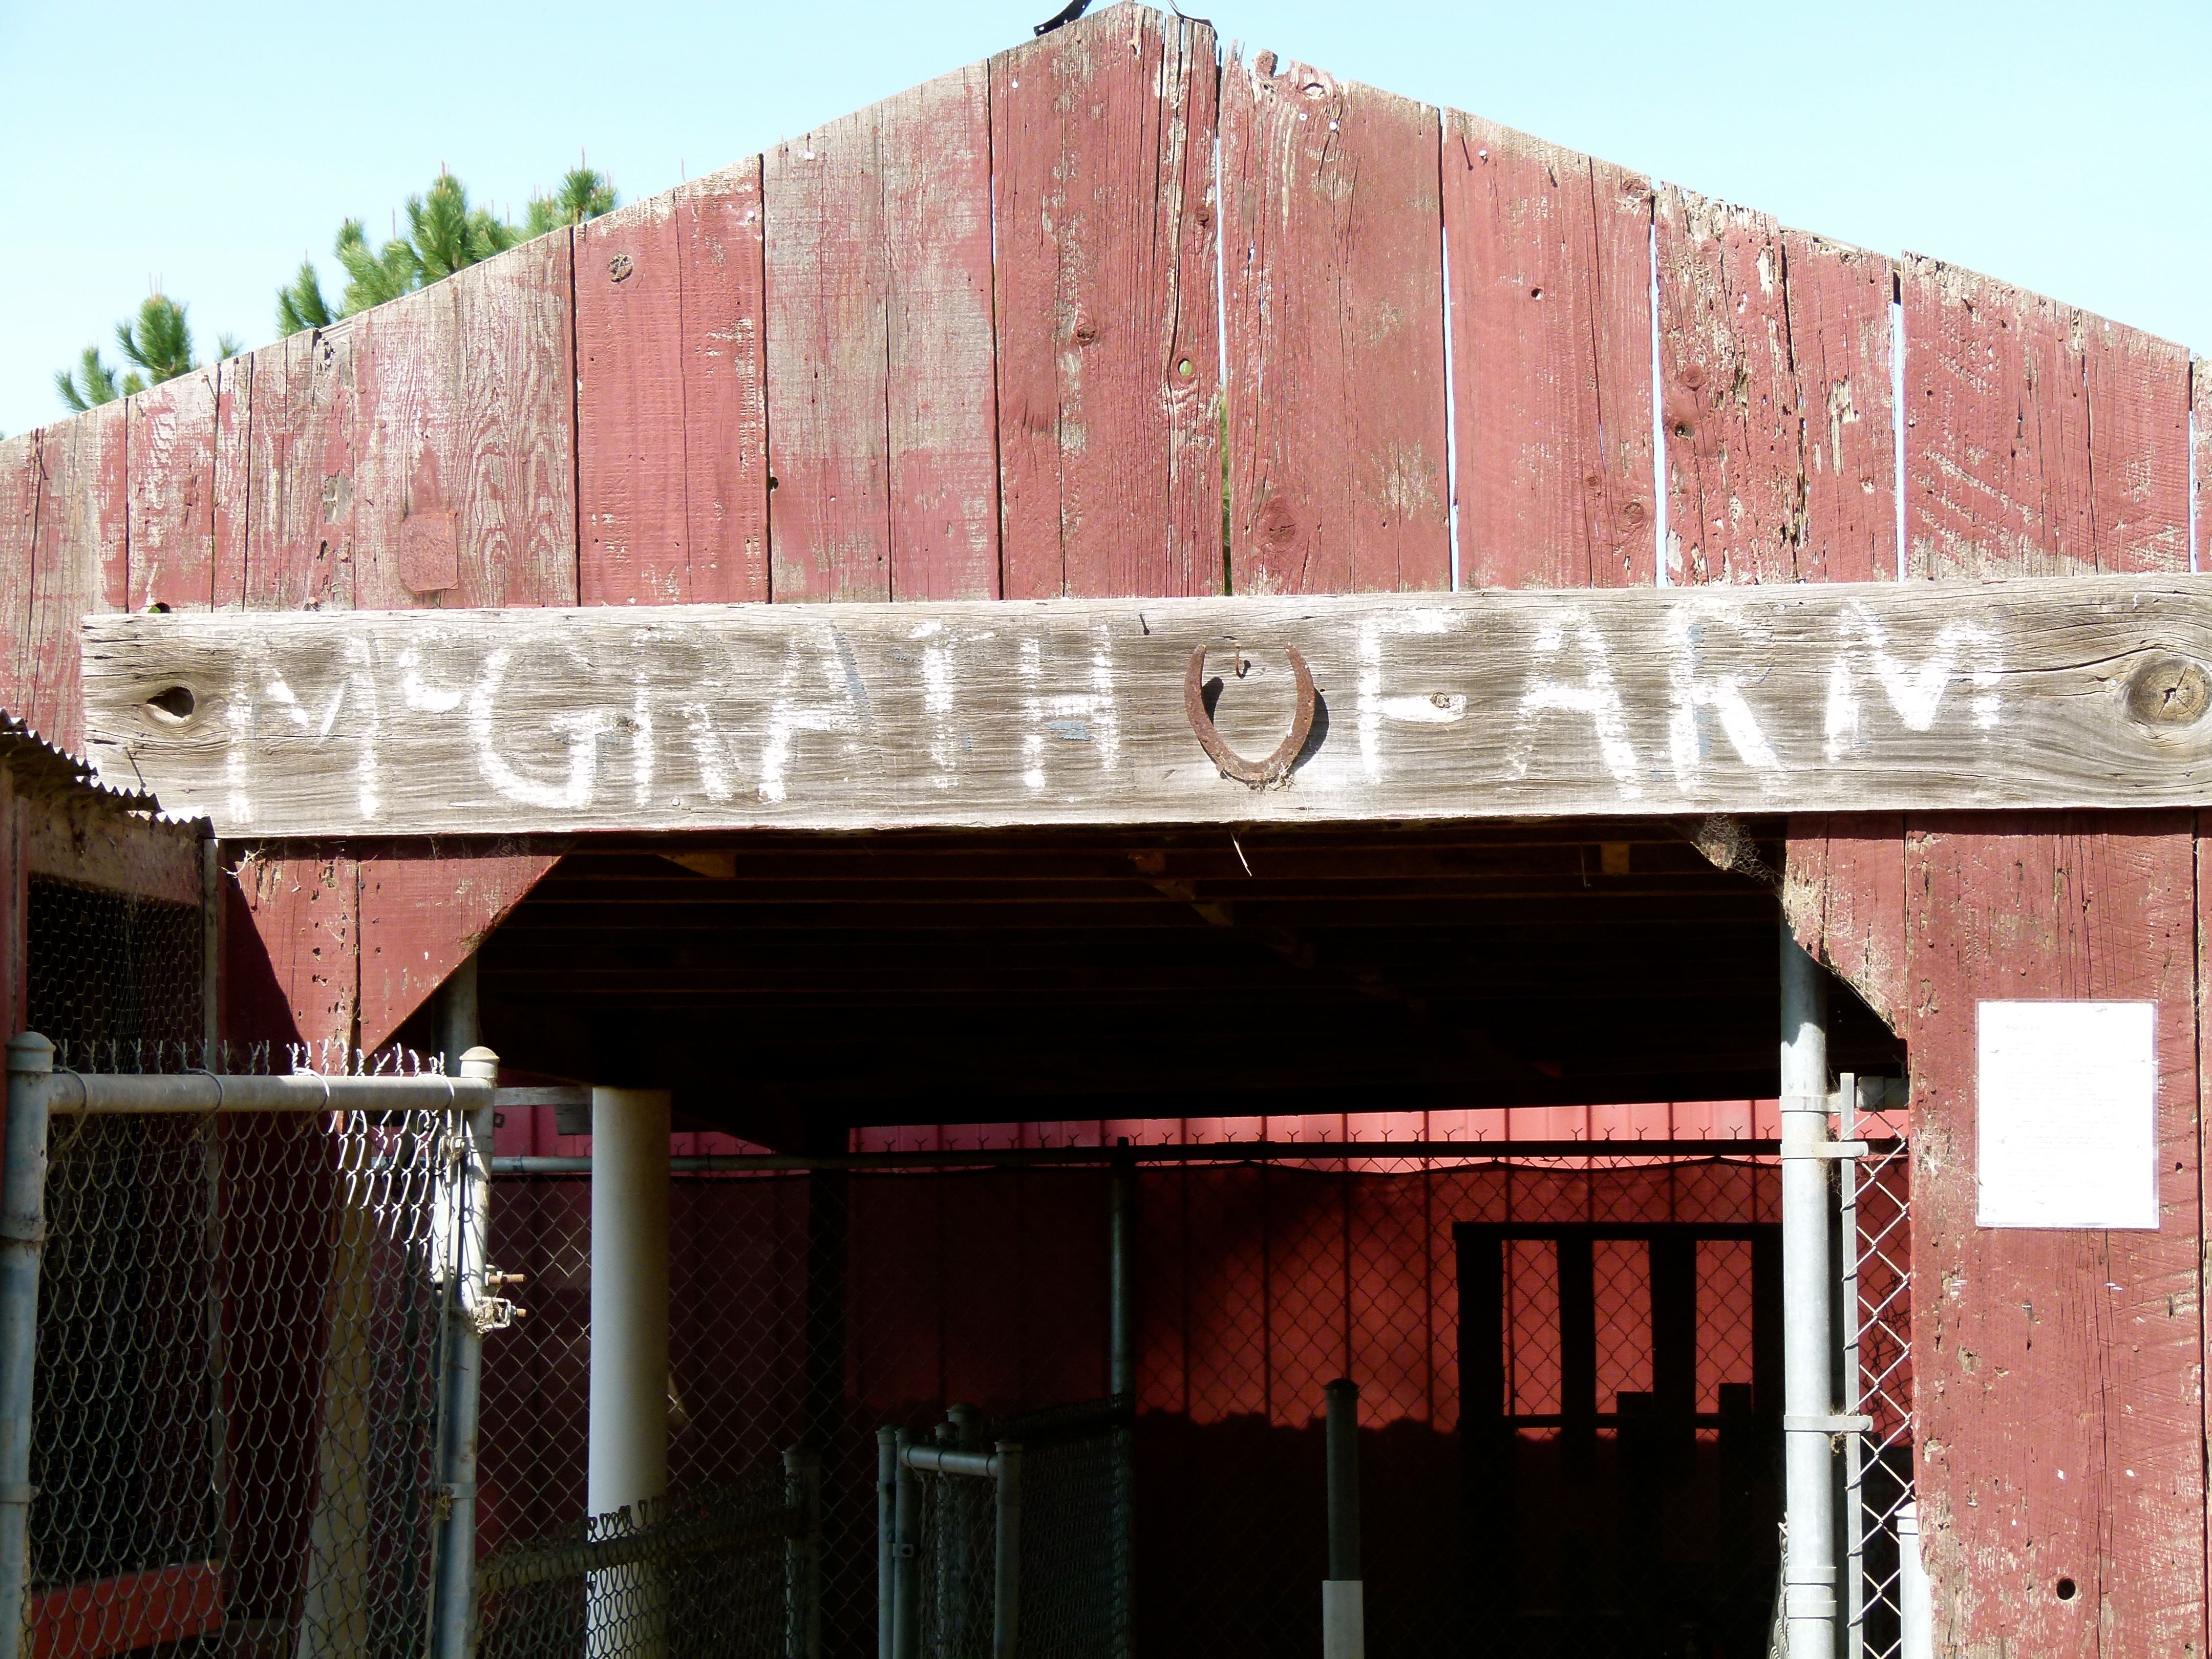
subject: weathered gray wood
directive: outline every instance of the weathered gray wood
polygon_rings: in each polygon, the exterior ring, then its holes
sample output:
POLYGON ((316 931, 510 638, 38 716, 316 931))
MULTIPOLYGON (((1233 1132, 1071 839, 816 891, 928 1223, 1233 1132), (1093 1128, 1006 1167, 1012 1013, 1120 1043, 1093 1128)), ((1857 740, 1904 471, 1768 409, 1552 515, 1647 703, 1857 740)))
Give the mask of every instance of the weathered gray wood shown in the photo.
POLYGON ((1942 588, 1892 584, 1418 596, 445 612, 92 616, 84 623, 90 753, 111 781, 155 789, 168 811, 209 814, 227 838, 771 826, 821 829, 1957 808, 2179 805, 2212 803, 2212 586, 2160 577, 2023 581, 1942 588), (1294 690, 1285 647, 1303 652, 1320 693, 1311 738, 1286 782, 1261 790, 1226 779, 1204 752, 1184 708, 1187 665, 1204 646, 1221 735, 1248 759, 1267 756, 1290 729, 1294 690))

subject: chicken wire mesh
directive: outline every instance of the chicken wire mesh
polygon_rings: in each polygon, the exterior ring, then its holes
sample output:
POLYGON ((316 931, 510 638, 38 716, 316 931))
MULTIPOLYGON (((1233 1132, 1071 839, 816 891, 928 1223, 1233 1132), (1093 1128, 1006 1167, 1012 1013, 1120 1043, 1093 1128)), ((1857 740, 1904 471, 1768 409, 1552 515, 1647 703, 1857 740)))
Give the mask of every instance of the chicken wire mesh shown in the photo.
POLYGON ((632 1655, 659 1659, 807 1659, 818 1650, 815 1568, 819 1544, 817 1469, 803 1455, 787 1460, 787 1469, 734 1484, 696 1489, 585 1520, 541 1539, 507 1545, 479 1562, 476 1646, 480 1659, 616 1659, 632 1655))
POLYGON ((181 1066, 188 1049, 197 1054, 204 1036, 202 913, 198 908, 38 877, 27 882, 26 962, 28 1026, 56 1044, 56 1064, 87 1070, 162 1070, 166 1055, 181 1066))

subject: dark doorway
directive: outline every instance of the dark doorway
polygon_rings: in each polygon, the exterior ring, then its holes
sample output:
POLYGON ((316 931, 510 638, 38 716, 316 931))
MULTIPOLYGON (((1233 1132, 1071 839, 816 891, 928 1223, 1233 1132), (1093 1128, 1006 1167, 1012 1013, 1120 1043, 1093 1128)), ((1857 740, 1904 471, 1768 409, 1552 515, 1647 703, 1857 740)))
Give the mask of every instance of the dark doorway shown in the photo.
POLYGON ((1474 1652, 1492 1659, 1636 1659, 1696 1654, 1702 1659, 1748 1659, 1765 1653, 1778 1565, 1781 1358, 1780 1228, 1774 1224, 1502 1224, 1463 1222, 1455 1228, 1459 1273, 1466 1542, 1474 1652))

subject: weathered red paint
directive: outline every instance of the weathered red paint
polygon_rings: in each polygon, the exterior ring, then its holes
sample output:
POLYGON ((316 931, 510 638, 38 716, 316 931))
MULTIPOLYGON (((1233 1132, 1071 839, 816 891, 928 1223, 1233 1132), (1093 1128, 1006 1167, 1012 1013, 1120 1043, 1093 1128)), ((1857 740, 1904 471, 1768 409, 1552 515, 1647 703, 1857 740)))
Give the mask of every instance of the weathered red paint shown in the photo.
POLYGON ((760 164, 757 157, 590 222, 576 230, 580 599, 586 604, 708 603, 767 599, 767 456, 763 360, 763 277, 760 164))
POLYGON ((990 66, 996 298, 997 410, 1006 598, 1206 593, 1221 592, 1221 467, 1214 246, 1218 226, 1211 184, 1217 92, 1211 27, 1139 7, 1121 6, 993 58, 990 66))
POLYGON ((1444 116, 1441 173, 1450 286, 1462 586, 1599 587, 1650 583, 1654 580, 1650 183, 1637 174, 1455 111, 1444 116))
POLYGON ((130 451, 139 463, 130 471, 127 504, 129 608, 207 609, 213 604, 216 427, 216 370, 201 368, 125 400, 130 451))
POLYGON ((1918 819, 1907 833, 1911 1066, 1914 1103, 1914 1346, 1923 1535, 1936 1592, 1939 1651, 2051 1655, 2202 1652, 2204 1631, 2195 867, 2187 814, 1918 819), (2159 1006, 2161 1231, 2154 1233, 1986 1231, 1974 1224, 1976 1003, 1991 999, 2155 1000, 2159 1006), (2072 1578, 2079 1594, 2062 1600, 2059 1579, 2072 1578))
POLYGON ((1249 65, 1233 58, 1224 70, 1221 139, 1231 475, 1231 568, 1237 592, 1448 589, 1451 573, 1445 408, 1438 121, 1435 109, 1261 54, 1249 65))

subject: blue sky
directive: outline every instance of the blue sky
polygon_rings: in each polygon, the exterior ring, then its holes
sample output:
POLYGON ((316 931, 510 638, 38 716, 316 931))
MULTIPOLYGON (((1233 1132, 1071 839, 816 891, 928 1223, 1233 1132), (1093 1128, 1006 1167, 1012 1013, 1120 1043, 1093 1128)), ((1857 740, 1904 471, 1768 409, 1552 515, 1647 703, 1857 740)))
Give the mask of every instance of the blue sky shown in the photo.
MULTIPOLYGON (((400 201, 448 164, 476 195, 514 210, 584 151, 631 198, 653 192, 1025 37, 1052 0, 823 3, 447 3, 136 5, 0 0, 0 154, 9 157, 0 241, 0 432, 17 432, 59 413, 51 375, 135 307, 154 281, 186 303, 204 350, 223 330, 253 345, 274 337, 274 292, 308 252, 324 260, 338 220, 355 214, 380 234, 400 201)), ((1199 0, 1223 35, 1419 98, 1468 109, 1822 233, 1893 252, 1910 247, 2002 276, 2212 352, 2212 212, 2204 205, 2212 118, 2212 5, 2194 3, 1704 5, 1694 9, 1595 1, 1199 0)))

